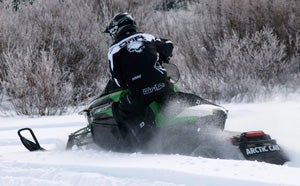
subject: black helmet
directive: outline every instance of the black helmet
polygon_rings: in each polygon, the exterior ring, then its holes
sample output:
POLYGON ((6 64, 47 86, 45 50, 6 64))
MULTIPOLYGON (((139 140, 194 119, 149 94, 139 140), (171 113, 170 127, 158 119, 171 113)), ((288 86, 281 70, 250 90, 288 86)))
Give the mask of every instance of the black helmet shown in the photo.
POLYGON ((110 23, 106 28, 104 32, 104 33, 108 33, 114 38, 118 38, 116 37, 122 33, 124 33, 127 31, 132 30, 136 31, 136 24, 132 16, 127 13, 121 13, 114 16, 114 17, 110 23))

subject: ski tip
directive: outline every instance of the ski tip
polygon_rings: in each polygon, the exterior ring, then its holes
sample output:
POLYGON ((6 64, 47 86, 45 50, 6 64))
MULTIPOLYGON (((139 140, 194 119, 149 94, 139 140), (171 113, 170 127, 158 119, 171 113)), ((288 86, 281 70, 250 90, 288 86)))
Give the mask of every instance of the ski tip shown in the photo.
POLYGON ((34 151, 43 150, 41 151, 45 150, 45 149, 41 147, 34 133, 31 128, 21 128, 23 129, 19 129, 18 132, 17 132, 20 139, 25 148, 29 150, 30 151, 34 151), (26 132, 25 131, 30 134, 32 139, 34 140, 32 141, 23 136, 22 133, 26 132))

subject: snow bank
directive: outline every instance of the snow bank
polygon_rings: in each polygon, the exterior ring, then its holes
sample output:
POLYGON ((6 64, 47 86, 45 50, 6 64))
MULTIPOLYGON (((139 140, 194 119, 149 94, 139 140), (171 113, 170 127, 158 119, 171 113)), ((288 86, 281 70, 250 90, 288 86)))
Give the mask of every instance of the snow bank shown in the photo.
POLYGON ((0 185, 17 186, 23 185, 30 186, 40 186, 101 185, 151 185, 162 186, 185 185, 210 185, 214 186, 223 185, 249 186, 256 185, 270 186, 277 185, 300 185, 299 179, 300 171, 300 145, 297 136, 299 129, 298 125, 300 106, 299 102, 285 100, 284 102, 278 100, 263 103, 243 104, 228 104, 223 106, 230 110, 226 130, 238 131, 259 130, 264 130, 277 140, 280 145, 286 149, 292 160, 282 166, 242 160, 232 160, 210 159, 199 157, 192 157, 177 155, 164 155, 132 153, 133 154, 109 152, 96 148, 90 149, 79 149, 65 152, 64 148, 67 137, 70 133, 86 125, 85 118, 79 115, 75 115, 52 117, 30 118, 24 117, 0 118, 0 185), (42 145, 53 150, 44 152, 29 152, 20 144, 17 134, 17 130, 23 127, 29 127, 33 128, 42 145))

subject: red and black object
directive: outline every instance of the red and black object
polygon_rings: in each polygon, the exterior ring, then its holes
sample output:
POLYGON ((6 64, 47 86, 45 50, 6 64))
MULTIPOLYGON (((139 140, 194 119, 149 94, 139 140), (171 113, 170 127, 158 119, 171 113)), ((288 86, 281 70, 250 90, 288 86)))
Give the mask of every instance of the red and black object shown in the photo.
POLYGON ((265 162, 275 164, 281 165, 288 161, 289 161, 289 159, 280 146, 277 144, 276 140, 273 139, 267 134, 262 131, 252 131, 248 132, 245 132, 231 138, 231 141, 233 145, 238 146, 241 152, 247 160, 252 160, 261 162, 265 162))

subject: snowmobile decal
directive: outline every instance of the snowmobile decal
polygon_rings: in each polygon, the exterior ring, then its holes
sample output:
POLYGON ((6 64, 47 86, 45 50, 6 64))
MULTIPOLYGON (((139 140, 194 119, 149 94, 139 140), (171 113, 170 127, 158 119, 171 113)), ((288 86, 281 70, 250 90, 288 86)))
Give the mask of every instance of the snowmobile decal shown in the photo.
POLYGON ((252 147, 244 149, 246 150, 246 154, 249 155, 257 154, 261 153, 270 152, 279 151, 281 150, 279 146, 280 145, 271 145, 267 146, 253 147, 252 147))

